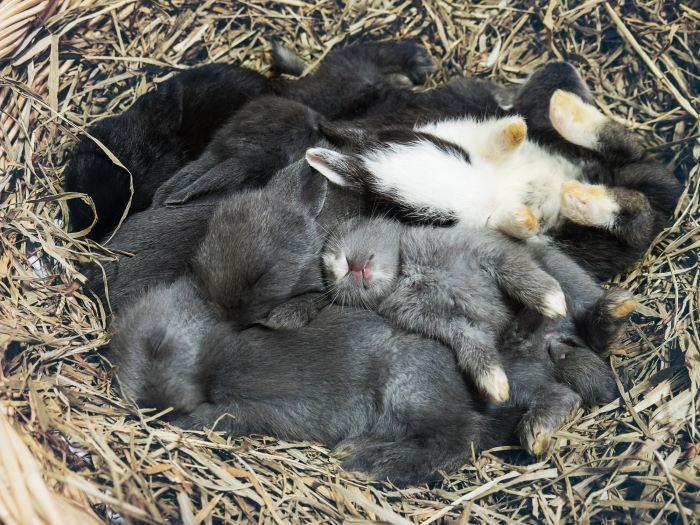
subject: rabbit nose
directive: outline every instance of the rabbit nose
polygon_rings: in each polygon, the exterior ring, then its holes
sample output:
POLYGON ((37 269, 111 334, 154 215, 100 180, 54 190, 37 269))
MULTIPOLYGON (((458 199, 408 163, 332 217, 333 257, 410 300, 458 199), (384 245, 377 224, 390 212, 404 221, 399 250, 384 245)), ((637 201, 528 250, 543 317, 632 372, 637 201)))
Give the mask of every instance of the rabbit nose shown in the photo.
POLYGON ((365 266, 365 261, 363 261, 359 259, 355 259, 351 261, 348 261, 348 266, 350 271, 353 272, 357 272, 361 273, 365 266))
POLYGON ((372 257, 365 260, 359 259, 355 259, 348 261, 348 265, 349 271, 352 277, 357 280, 369 280, 372 274, 372 268, 371 261, 372 257))

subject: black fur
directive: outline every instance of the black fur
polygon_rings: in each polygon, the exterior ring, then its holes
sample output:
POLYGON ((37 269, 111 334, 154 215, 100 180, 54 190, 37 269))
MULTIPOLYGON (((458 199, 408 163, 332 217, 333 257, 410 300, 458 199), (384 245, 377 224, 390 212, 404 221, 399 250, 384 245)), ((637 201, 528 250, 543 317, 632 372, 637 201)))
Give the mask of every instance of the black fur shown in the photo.
MULTIPOLYGON (((298 80, 268 79, 255 72, 229 64, 211 64, 180 73, 164 83, 156 90, 141 97, 123 114, 103 119, 87 130, 116 156, 132 175, 134 193, 130 208, 126 209, 130 194, 130 178, 127 172, 113 163, 97 144, 87 136, 81 138, 71 154, 66 170, 64 187, 66 191, 85 193, 94 200, 97 217, 89 236, 100 240, 115 227, 124 213, 130 214, 146 209, 158 187, 186 164, 198 158, 215 132, 247 102, 262 95, 277 95, 298 101, 329 118, 351 118, 362 113, 390 87, 396 75, 404 75, 414 81, 421 81, 434 67, 432 60, 419 45, 409 42, 392 43, 369 43, 333 50, 313 74, 298 80)), ((88 228, 95 217, 89 206, 79 199, 72 199, 69 203, 71 229, 79 231, 88 228)), ((193 189, 193 195, 213 191, 222 186, 211 174, 202 187, 193 189)), ((234 171, 233 178, 244 176, 234 171)), ((266 122, 271 127, 275 120, 266 122)))
POLYGON ((154 206, 182 204, 208 194, 221 195, 247 188, 262 187, 276 171, 300 159, 304 150, 319 141, 318 128, 319 114, 304 105, 284 98, 265 96, 251 101, 239 111, 216 132, 210 144, 200 157, 185 166, 159 188, 154 198, 154 206))
POLYGON ((610 121, 601 132, 599 151, 592 152, 566 142, 553 128, 549 119, 548 103, 555 90, 562 89, 575 93, 585 101, 592 102, 591 95, 576 69, 568 63, 556 62, 544 66, 535 72, 517 94, 512 111, 525 116, 528 126, 528 135, 555 150, 576 157, 596 160, 596 169, 587 175, 591 182, 610 186, 622 210, 611 231, 583 226, 566 221, 560 229, 551 233, 561 247, 600 280, 607 280, 641 258, 653 239, 668 221, 681 194, 681 184, 669 170, 647 154, 636 136, 619 124, 610 121))
MULTIPOLYGON (((247 101, 269 90, 268 81, 258 73, 229 64, 210 64, 179 73, 139 99, 128 109, 119 115, 102 119, 88 129, 88 133, 96 138, 119 159, 132 175, 134 193, 129 213, 141 211, 148 207, 157 188, 185 163, 199 156, 215 131, 229 117, 247 101)), ((84 193, 92 198, 97 214, 96 222, 89 236, 99 240, 114 228, 124 213, 130 194, 130 178, 128 173, 113 163, 97 144, 89 136, 83 136, 69 156, 64 185, 67 191, 84 193)), ((82 230, 90 226, 95 216, 87 204, 77 198, 68 201, 72 230, 82 230)))

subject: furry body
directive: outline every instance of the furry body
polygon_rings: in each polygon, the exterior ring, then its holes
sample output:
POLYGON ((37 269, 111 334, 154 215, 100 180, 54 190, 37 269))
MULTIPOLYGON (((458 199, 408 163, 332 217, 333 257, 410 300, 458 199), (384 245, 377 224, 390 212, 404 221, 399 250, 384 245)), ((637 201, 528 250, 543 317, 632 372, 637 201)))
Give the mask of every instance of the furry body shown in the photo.
MULTIPOLYGON (((510 234, 525 237, 534 233, 534 219, 539 219, 559 245, 601 280, 611 277, 638 259, 672 212, 680 194, 680 184, 667 169, 645 153, 636 138, 619 124, 589 118, 593 132, 583 134, 552 117, 550 101, 558 89, 577 95, 584 104, 590 104, 591 96, 577 71, 567 63, 552 63, 536 71, 520 89, 506 89, 474 79, 457 79, 433 91, 414 93, 396 88, 392 90, 362 118, 350 122, 322 124, 322 129, 331 141, 345 150, 350 156, 325 159, 313 150, 310 161, 321 170, 340 172, 345 183, 362 187, 366 193, 380 196, 411 215, 438 221, 462 219, 483 224, 488 222, 510 234), (454 129, 465 128, 452 124, 509 118, 515 115, 524 118, 530 142, 509 158, 512 177, 496 177, 508 173, 507 166, 469 165, 462 152, 450 160, 451 152, 435 146, 435 139, 455 138, 454 129), (534 207, 536 213, 523 214, 517 207, 519 203, 534 207), (389 170, 380 177, 373 177, 371 171, 381 169, 383 164, 389 170), (595 187, 570 184, 563 189, 563 183, 571 180, 582 181, 595 187), (408 140, 417 146, 407 149, 407 130, 415 127, 408 140), (476 191, 479 197, 469 198, 465 190, 476 191), (594 205, 581 205, 584 200, 595 201, 594 205), (397 141, 397 129, 405 130, 397 141), (439 182, 451 178, 448 185, 439 182), (527 176, 535 177, 530 185, 527 176)), ((468 146, 474 144, 474 134, 461 129, 468 158, 479 164, 478 154, 472 156, 468 146)))
POLYGON ((501 366, 496 344, 497 337, 512 320, 511 310, 507 304, 508 297, 551 316, 564 315, 566 311, 565 298, 557 281, 541 269, 530 257, 525 247, 497 234, 460 227, 444 228, 406 226, 397 222, 384 219, 357 219, 345 223, 333 234, 324 251, 324 268, 332 296, 341 303, 372 308, 399 327, 440 341, 453 349, 459 363, 481 390, 497 401, 508 399, 508 383, 501 366))
POLYGON ((549 437, 583 400, 590 405, 610 398, 614 385, 609 370, 591 350, 606 351, 634 304, 626 305, 617 316, 610 313, 631 298, 620 289, 605 293, 591 276, 547 241, 541 239, 525 245, 486 231, 451 228, 410 227, 387 219, 352 219, 332 234, 324 251, 324 268, 330 296, 342 304, 360 306, 376 311, 397 327, 438 340, 453 350, 460 368, 466 371, 478 389, 498 401, 507 400, 509 382, 515 406, 530 410, 530 403, 548 408, 532 409, 542 419, 549 410, 550 425, 524 423, 521 439, 527 449, 541 454, 549 437), (573 372, 564 379, 572 388, 557 385, 555 379, 563 380, 553 363, 571 356, 577 353, 571 362, 578 362, 586 372, 578 378, 573 372), (562 314, 567 310, 557 302, 564 299, 556 279, 562 282, 572 313, 565 319, 550 319, 537 313, 536 308, 551 315, 562 314), (538 377, 542 384, 533 390, 530 375, 538 377), (500 380, 502 369, 508 377, 504 393, 500 380), (534 427, 547 427, 549 432, 531 432, 534 427), (608 393, 599 397, 590 395, 591 391, 608 393), (518 303, 530 306, 524 309, 518 303))
MULTIPOLYGON (((195 265, 194 273, 154 287, 122 308, 115 321, 110 351, 124 395, 144 406, 174 407, 174 423, 190 428, 215 425, 236 435, 259 433, 290 439, 318 439, 345 457, 343 467, 403 485, 427 481, 440 469, 456 469, 473 449, 507 443, 529 406, 528 393, 561 381, 554 371, 564 367, 580 372, 582 362, 586 376, 606 371, 604 365, 589 349, 580 349, 598 361, 592 369, 572 353, 570 360, 551 360, 547 349, 538 345, 543 373, 523 375, 522 397, 508 405, 493 406, 483 402, 460 372, 451 351, 440 343, 397 330, 375 313, 332 306, 321 309, 304 326, 267 328, 266 323, 250 323, 285 306, 277 286, 266 286, 282 279, 293 285, 296 276, 305 275, 308 281, 320 280, 320 266, 307 266, 306 256, 285 257, 256 240, 243 236, 232 249, 207 244, 220 244, 225 228, 232 229, 258 219, 256 207, 249 205, 251 193, 228 201, 217 213, 239 216, 238 222, 216 221, 199 251, 208 254, 205 265, 195 265), (255 299, 230 305, 229 295, 255 299), (232 294, 216 295, 219 289, 229 290, 232 294)), ((312 186, 324 180, 307 171, 299 171, 296 178, 283 179, 300 189, 276 193, 276 201, 265 203, 269 217, 262 223, 261 230, 283 230, 299 249, 320 245, 324 233, 307 222, 321 209, 312 186), (306 215, 290 221, 291 214, 306 215)), ((543 431, 552 433, 562 421, 548 413, 526 419, 537 444, 543 431)), ((515 348, 505 361, 518 366, 520 353, 515 348)), ((609 385, 602 381, 599 397, 610 396, 609 385)), ((273 239, 273 232, 267 231, 263 237, 273 239)), ((566 395, 580 401, 577 393, 566 395)))
MULTIPOLYGON (((210 64, 180 73, 140 98, 124 113, 98 121, 88 131, 119 159, 131 174, 115 164, 90 137, 82 137, 69 157, 64 186, 67 191, 84 193, 91 197, 95 205, 96 217, 88 205, 77 199, 69 201, 72 229, 77 230, 88 228, 94 219, 96 223, 90 232, 92 238, 101 239, 115 228, 122 216, 147 209, 160 185, 189 163, 200 158, 210 140, 221 126, 234 124, 233 130, 251 131, 235 124, 235 113, 248 102, 264 95, 281 97, 296 101, 329 118, 354 118, 378 100, 399 74, 416 82, 422 80, 434 67, 433 61, 422 48, 411 42, 370 43, 336 49, 328 55, 313 74, 298 80, 269 79, 256 72, 230 64, 210 64), (127 209, 132 181, 134 190, 131 206, 127 209)), ((203 193, 226 185, 220 171, 209 175, 206 185, 193 193, 203 193)), ((211 150, 198 165, 198 176, 217 166, 215 161, 204 166, 211 150)), ((229 188, 235 187, 244 176, 234 170, 229 188)), ((231 158, 238 151, 235 147, 225 158, 231 158)), ((259 182, 251 175, 251 184, 259 182)), ((249 134, 238 139, 255 137, 249 134)), ((269 126, 275 119, 264 122, 269 126)))

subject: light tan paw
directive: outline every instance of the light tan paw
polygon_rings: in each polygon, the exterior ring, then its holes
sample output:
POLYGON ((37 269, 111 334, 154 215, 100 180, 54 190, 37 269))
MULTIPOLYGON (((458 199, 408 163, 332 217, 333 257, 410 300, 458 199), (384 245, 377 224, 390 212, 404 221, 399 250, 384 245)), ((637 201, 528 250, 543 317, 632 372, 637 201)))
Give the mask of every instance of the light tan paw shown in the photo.
POLYGON ((491 400, 498 403, 506 402, 509 398, 509 385, 507 376, 504 370, 499 365, 475 375, 475 381, 478 389, 485 394, 491 400))
POLYGON ((529 454, 540 457, 548 454, 554 451, 557 441, 554 435, 561 428, 568 418, 561 420, 557 418, 529 416, 527 413, 521 421, 518 428, 518 432, 521 445, 529 454))
POLYGON ((527 135, 527 126, 525 120, 519 116, 512 116, 499 119, 482 124, 477 141, 481 140, 481 145, 472 143, 471 148, 475 151, 480 152, 491 162, 499 163, 507 160, 525 142, 527 135))
POLYGON ((610 227, 614 222, 620 210, 620 206, 607 190, 605 186, 585 184, 575 180, 571 180, 562 184, 560 196, 561 213, 567 218, 576 223, 589 226, 604 227, 610 227))
POLYGON ((622 303, 612 310, 611 315, 616 319, 620 319, 625 317, 636 311, 637 307, 637 302, 633 299, 628 299, 622 303))
POLYGON ((562 90, 556 90, 551 98, 549 112, 550 120, 555 130, 567 141, 586 148, 595 150, 598 146, 598 139, 601 128, 609 119, 595 107, 585 102, 576 94, 562 90))
POLYGON ((637 303, 631 293, 621 289, 611 290, 611 292, 607 294, 608 298, 606 306, 607 311, 611 318, 618 320, 626 317, 636 311, 637 307, 637 303))
POLYGON ((525 122, 522 118, 518 118, 507 123, 501 133, 500 142, 502 147, 505 152, 510 152, 516 149, 523 144, 527 135, 527 126, 525 122))
POLYGON ((548 421, 535 421, 529 420, 526 415, 526 420, 522 421, 519 428, 519 434, 521 445, 529 454, 536 456, 542 456, 552 450, 555 440, 553 436, 557 429, 550 426, 548 421))
POLYGON ((532 443, 531 443, 529 452, 533 455, 537 456, 541 456, 546 454, 552 447, 554 442, 553 437, 549 434, 543 432, 535 435, 532 443))
POLYGON ((538 233, 539 229, 538 219, 531 209, 525 205, 521 205, 512 212, 498 224, 496 228, 513 237, 523 239, 531 238, 538 233))

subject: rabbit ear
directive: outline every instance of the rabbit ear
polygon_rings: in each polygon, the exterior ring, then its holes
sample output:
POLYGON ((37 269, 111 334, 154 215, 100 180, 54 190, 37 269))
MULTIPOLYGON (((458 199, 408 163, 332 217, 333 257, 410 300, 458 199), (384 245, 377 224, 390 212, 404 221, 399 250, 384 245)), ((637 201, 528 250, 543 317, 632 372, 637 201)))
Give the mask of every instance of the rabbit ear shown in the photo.
POLYGON ((334 184, 341 186, 346 186, 350 185, 350 177, 351 163, 349 157, 333 150, 322 148, 311 148, 306 151, 306 162, 312 167, 334 184))
POLYGON ((325 179, 319 176, 310 169, 304 160, 300 160, 277 172, 268 185, 271 189, 287 201, 291 199, 306 208, 311 216, 316 217, 321 211, 325 201, 327 190, 327 183, 325 179))

